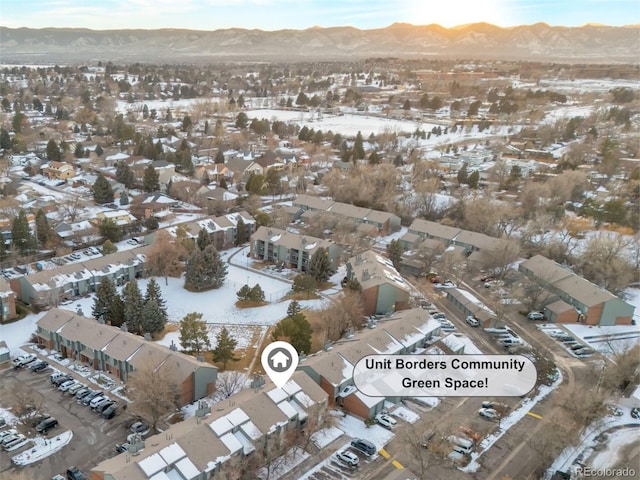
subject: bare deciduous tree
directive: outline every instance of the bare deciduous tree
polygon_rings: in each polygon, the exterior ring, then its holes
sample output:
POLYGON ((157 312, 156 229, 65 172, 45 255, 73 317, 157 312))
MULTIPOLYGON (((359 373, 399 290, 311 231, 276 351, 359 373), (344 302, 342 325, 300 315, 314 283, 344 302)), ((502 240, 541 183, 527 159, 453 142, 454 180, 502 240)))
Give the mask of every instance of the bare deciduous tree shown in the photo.
POLYGON ((228 398, 237 393, 248 386, 248 381, 247 377, 243 372, 229 370, 218 374, 216 382, 216 392, 213 399, 220 400, 228 398))
POLYGON ((346 291, 331 302, 324 310, 318 312, 324 323, 326 336, 328 340, 334 341, 340 338, 348 328, 357 329, 362 324, 364 311, 360 292, 350 292, 346 291))
POLYGON ((159 230, 151 247, 146 256, 146 265, 149 275, 154 276, 161 276, 165 277, 165 281, 168 285, 168 277, 179 277, 182 273, 184 269, 181 260, 186 254, 182 244, 178 242, 167 232, 163 230, 159 230))

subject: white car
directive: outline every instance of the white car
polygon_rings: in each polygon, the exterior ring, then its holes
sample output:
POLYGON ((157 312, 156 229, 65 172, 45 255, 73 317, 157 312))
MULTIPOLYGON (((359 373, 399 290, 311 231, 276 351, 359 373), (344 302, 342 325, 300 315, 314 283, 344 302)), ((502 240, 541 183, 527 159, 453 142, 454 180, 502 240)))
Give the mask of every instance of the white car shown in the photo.
POLYGON ((388 429, 392 429, 397 423, 395 419, 388 415, 383 413, 376 415, 375 419, 377 423, 384 427, 388 429))
POLYGON ((533 311, 528 313, 527 318, 532 321, 537 321, 544 320, 545 318, 543 313, 535 311, 533 311))
POLYGON ((487 408, 482 408, 478 411, 478 415, 479 415, 484 418, 491 420, 498 418, 498 414, 495 409, 487 408))
POLYGON ((60 385, 58 388, 61 392, 67 392, 67 391, 78 383, 76 380, 68 380, 60 385))
POLYGON ((480 323, 475 317, 471 316, 467 316, 466 319, 466 323, 473 327, 477 327, 481 324, 480 323))
POLYGON ((359 462, 359 457, 353 453, 346 450, 343 450, 336 453, 335 456, 337 460, 346 465, 353 467, 357 467, 359 462))
POLYGON ((26 354, 20 356, 13 361, 13 365, 16 367, 23 367, 35 361, 37 357, 36 356, 35 354, 26 354))

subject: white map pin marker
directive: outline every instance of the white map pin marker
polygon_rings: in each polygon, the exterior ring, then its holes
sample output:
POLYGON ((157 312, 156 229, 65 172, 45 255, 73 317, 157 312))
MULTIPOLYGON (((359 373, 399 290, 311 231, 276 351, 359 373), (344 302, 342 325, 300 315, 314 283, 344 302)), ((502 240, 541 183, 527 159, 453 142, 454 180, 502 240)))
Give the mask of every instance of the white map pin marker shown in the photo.
POLYGON ((292 345, 283 341, 277 341, 268 345, 263 351, 261 358, 262 367, 269 377, 278 388, 282 388, 289 380, 296 369, 299 361, 298 353, 292 345))

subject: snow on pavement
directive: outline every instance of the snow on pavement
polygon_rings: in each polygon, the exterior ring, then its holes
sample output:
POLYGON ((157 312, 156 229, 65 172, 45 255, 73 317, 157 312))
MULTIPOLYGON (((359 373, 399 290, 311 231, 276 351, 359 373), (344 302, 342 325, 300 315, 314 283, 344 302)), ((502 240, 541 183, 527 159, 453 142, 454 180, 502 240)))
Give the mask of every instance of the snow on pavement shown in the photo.
POLYGON ((56 453, 69 443, 73 436, 73 431, 66 431, 54 437, 47 439, 39 436, 30 440, 34 443, 34 447, 18 455, 12 457, 12 462, 16 465, 28 465, 36 462, 56 453))
POLYGON ((330 427, 328 428, 322 429, 312 434, 311 439, 316 446, 321 449, 325 447, 343 435, 344 433, 341 429, 334 427, 330 427))
POLYGON ((0 324, 0 340, 4 340, 6 342, 12 357, 16 357, 22 354, 20 347, 25 344, 29 343, 31 335, 35 333, 36 329, 36 322, 43 317, 46 312, 41 312, 37 314, 28 315, 22 320, 6 324, 0 324))
POLYGON ((589 466, 595 469, 599 469, 612 468, 616 466, 620 460, 620 456, 624 447, 638 441, 638 427, 634 428, 626 428, 618 430, 610 434, 607 438, 604 449, 598 452, 590 459, 586 462, 589 466))
POLYGON ((420 419, 420 415, 406 407, 402 406, 399 406, 389 411, 390 414, 412 424, 418 421, 420 419))
POLYGON ((348 435, 353 438, 361 438, 366 439, 374 444, 378 450, 384 447, 391 439, 394 435, 392 432, 378 425, 373 425, 369 426, 365 425, 364 421, 351 415, 347 415, 342 418, 338 417, 338 427, 348 435))

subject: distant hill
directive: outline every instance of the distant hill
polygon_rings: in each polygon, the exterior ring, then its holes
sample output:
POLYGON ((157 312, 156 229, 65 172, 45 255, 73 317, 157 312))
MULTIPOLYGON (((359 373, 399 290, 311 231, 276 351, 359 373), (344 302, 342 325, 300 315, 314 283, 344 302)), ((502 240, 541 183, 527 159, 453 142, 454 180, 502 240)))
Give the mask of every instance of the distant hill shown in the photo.
POLYGON ((141 30, 37 29, 0 27, 0 63, 82 63, 95 61, 134 62, 175 62, 192 63, 216 61, 259 61, 345 60, 372 57, 443 57, 511 59, 541 61, 599 63, 640 63, 640 30, 639 26, 615 27, 588 25, 577 27, 555 27, 543 23, 507 28, 503 28, 480 22, 448 29, 437 25, 416 26, 407 24, 394 24, 383 29, 360 30, 352 27, 312 28, 304 30, 261 31, 234 28, 210 31, 180 30, 175 29, 141 30))

